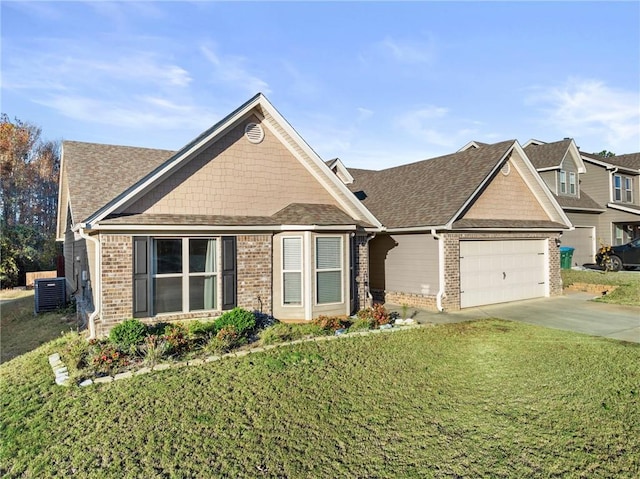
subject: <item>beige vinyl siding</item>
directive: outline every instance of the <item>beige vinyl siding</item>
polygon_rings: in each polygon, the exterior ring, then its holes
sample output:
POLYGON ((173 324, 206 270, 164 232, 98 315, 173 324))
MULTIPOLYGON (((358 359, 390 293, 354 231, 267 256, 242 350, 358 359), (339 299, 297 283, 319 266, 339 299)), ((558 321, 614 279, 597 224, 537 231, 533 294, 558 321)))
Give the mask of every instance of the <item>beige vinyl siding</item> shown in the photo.
POLYGON ((378 235, 370 243, 370 285, 372 289, 427 295, 436 295, 439 290, 438 249, 438 242, 429 234, 401 234, 396 235, 378 235))
POLYGON ((557 186, 557 179, 558 173, 556 169, 551 171, 546 171, 540 172, 540 175, 543 180, 551 192, 557 195, 558 191, 557 186))
POLYGON ((610 182, 612 181, 610 173, 603 167, 585 161, 586 173, 580 175, 580 190, 586 193, 600 205, 605 206, 610 200, 610 182))
POLYGON ((249 121, 260 122, 254 117, 238 125, 168 178, 126 209, 126 213, 270 216, 292 203, 306 203, 338 205, 332 196, 266 127, 263 142, 252 144, 244 135, 244 127, 249 121))

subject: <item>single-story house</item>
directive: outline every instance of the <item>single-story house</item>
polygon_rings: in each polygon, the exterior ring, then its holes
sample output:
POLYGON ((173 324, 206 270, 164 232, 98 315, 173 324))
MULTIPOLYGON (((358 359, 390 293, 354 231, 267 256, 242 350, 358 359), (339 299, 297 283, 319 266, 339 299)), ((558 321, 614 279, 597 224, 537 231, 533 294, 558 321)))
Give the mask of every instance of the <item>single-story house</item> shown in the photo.
POLYGON ((473 147, 456 154, 381 171, 350 170, 338 159, 324 162, 262 94, 258 94, 177 152, 67 141, 62 146, 57 237, 64 242, 65 281, 92 336, 105 335, 117 323, 132 316, 151 322, 215 316, 235 306, 262 311, 281 319, 309 320, 320 315, 347 315, 369 304, 373 292, 390 302, 452 310, 474 305, 560 294, 558 238, 571 224, 516 140, 473 147))

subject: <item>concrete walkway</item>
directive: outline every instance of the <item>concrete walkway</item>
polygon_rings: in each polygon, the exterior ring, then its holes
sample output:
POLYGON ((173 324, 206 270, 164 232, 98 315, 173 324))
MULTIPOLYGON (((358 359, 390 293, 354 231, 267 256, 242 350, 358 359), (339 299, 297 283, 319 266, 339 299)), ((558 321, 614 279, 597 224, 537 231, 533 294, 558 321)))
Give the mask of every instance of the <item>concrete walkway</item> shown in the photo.
MULTIPOLYGON (((633 342, 640 343, 640 307, 615 305, 591 301, 593 294, 571 292, 562 296, 550 298, 543 298, 470 308, 455 312, 441 313, 410 308, 409 313, 418 323, 429 323, 442 324, 489 318, 498 318, 591 335, 633 342)), ((393 305, 386 305, 389 310, 401 313, 401 307, 393 305)))

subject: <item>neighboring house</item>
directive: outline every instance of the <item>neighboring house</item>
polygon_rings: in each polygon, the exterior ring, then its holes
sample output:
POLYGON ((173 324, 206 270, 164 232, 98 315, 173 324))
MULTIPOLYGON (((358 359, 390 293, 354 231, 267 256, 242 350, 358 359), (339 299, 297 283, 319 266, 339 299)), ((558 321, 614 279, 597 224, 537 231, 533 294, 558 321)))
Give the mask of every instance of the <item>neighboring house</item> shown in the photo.
POLYGON ((564 232, 561 241, 564 246, 569 246, 574 248, 572 261, 574 265, 581 265, 587 263, 594 263, 598 245, 596 227, 599 222, 599 217, 604 213, 605 208, 591 197, 582 186, 582 179, 587 171, 580 152, 573 139, 566 138, 558 142, 546 143, 536 140, 531 140, 524 144, 524 150, 549 189, 565 212, 574 226, 573 230, 564 232))
POLYGON ((596 253, 601 244, 608 245, 624 244, 640 236, 640 153, 616 156, 607 158, 597 155, 580 152, 573 139, 566 139, 557 142, 546 143, 532 139, 524 145, 525 152, 571 221, 575 229, 564 233, 562 239, 562 245, 574 247, 573 262, 576 266, 594 262, 596 253))
POLYGON ((587 167, 587 172, 581 178, 583 190, 588 192, 591 197, 604 208, 604 213, 598 216, 596 231, 597 241, 607 245, 620 245, 640 237, 640 153, 627 154, 609 157, 604 157, 596 154, 580 153, 587 167))
POLYGON ((380 223, 322 161, 261 93, 256 96, 177 152, 64 141, 62 148, 57 239, 64 240, 67 283, 93 336, 106 334, 115 323, 134 316, 149 322, 215 316, 222 311, 238 306, 271 314, 281 319, 311 319, 321 315, 346 315, 367 303, 367 242, 371 232, 380 230, 380 223))
POLYGON ((472 143, 458 153, 379 171, 349 169, 355 181, 348 186, 386 228, 370 242, 370 286, 375 298, 397 304, 445 310, 454 310, 472 306, 561 294, 558 245, 561 232, 570 228, 570 222, 533 167, 519 144, 514 140, 493 144, 472 143))
POLYGON ((338 158, 324 163, 261 93, 257 95, 177 152, 65 141, 62 149, 57 236, 64 244, 67 285, 92 336, 104 335, 117 323, 132 316, 151 322, 215 316, 236 306, 272 314, 277 318, 310 320, 320 315, 347 315, 369 304, 372 291, 390 302, 447 310, 561 293, 558 238, 571 224, 517 142, 509 141, 491 145, 477 144, 468 151, 381 171, 348 170, 338 158))

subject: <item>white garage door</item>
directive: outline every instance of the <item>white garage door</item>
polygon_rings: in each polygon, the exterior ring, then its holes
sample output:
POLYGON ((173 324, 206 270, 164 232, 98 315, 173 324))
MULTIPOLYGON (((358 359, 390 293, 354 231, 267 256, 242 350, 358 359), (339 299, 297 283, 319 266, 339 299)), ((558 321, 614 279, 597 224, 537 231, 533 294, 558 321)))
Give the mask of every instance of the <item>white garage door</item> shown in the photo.
POLYGON ((566 246, 575 248, 572 259, 572 266, 576 265, 581 266, 586 263, 595 263, 595 227, 580 227, 576 226, 576 230, 564 232, 562 236, 562 246, 566 246))
POLYGON ((480 241, 460 241, 460 274, 461 308, 487 304, 506 302, 545 296, 547 295, 546 240, 480 241))

